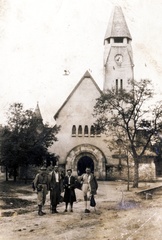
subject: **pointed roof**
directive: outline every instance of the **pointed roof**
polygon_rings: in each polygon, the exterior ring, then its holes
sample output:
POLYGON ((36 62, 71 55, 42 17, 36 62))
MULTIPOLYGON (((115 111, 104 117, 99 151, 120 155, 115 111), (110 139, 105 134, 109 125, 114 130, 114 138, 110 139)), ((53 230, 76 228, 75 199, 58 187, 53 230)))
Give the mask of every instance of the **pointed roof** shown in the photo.
POLYGON ((58 119, 58 116, 63 107, 64 107, 73 94, 80 85, 85 78, 91 78, 91 79, 93 83, 96 87, 99 92, 102 93, 102 92, 97 84, 91 75, 88 70, 87 70, 81 79, 73 90, 65 101, 60 108, 56 113, 54 116, 55 121, 57 117, 58 119))
POLYGON ((40 120, 43 120, 42 117, 39 106, 38 102, 37 101, 37 105, 34 112, 34 117, 40 120))
POLYGON ((132 38, 129 31, 127 24, 125 20, 125 18, 123 14, 122 9, 120 6, 115 6, 114 10, 111 15, 108 26, 105 36, 104 40, 109 38, 112 37, 126 37, 130 39, 132 39, 132 38))

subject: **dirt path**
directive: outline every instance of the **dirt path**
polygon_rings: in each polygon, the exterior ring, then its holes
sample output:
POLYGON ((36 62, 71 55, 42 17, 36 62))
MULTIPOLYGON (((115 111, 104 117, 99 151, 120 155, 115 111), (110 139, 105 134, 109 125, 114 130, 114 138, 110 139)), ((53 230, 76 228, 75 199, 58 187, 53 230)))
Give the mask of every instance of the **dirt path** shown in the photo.
POLYGON ((122 182, 99 182, 99 187, 98 194, 96 198, 97 203, 96 212, 92 208, 90 214, 85 214, 82 193, 80 190, 76 190, 77 201, 74 205, 74 213, 68 212, 64 214, 64 203, 61 203, 58 208, 59 214, 51 214, 49 204, 49 194, 47 197, 47 201, 45 207, 46 215, 41 217, 37 215, 36 194, 32 192, 30 184, 26 186, 22 185, 16 186, 8 184, 6 189, 6 184, 2 183, 0 185, 1 190, 0 197, 1 212, 0 223, 0 240, 27 240, 25 239, 40 240, 44 239, 51 240, 81 240, 85 239, 92 240, 122 240, 120 239, 129 240, 161 240, 162 226, 162 196, 160 195, 157 199, 142 200, 136 196, 132 188, 130 192, 126 191, 126 184, 122 182))

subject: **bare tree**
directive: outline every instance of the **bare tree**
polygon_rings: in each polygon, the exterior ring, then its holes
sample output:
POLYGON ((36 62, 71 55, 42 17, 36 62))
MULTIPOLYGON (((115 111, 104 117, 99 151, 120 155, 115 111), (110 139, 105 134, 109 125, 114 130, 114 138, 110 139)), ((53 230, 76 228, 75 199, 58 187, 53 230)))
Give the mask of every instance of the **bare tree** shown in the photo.
MULTIPOLYGON (((105 133, 109 133, 107 136, 107 140, 109 143, 114 142, 115 138, 116 140, 121 139, 123 148, 131 155, 134 161, 134 178, 133 187, 138 187, 139 175, 139 164, 141 159, 144 155, 147 149, 149 149, 151 141, 154 139, 159 129, 159 125, 162 121, 162 102, 157 102, 151 106, 150 104, 150 100, 153 99, 154 94, 152 86, 150 80, 142 80, 138 82, 134 80, 128 82, 131 90, 127 91, 123 89, 117 92, 116 89, 112 89, 102 94, 100 98, 98 98, 96 104, 94 108, 94 115, 97 120, 94 125, 97 129, 100 128, 101 132, 105 133), (145 127, 145 123, 150 123, 148 124, 145 127)), ((112 144, 109 145, 113 148, 112 144)))

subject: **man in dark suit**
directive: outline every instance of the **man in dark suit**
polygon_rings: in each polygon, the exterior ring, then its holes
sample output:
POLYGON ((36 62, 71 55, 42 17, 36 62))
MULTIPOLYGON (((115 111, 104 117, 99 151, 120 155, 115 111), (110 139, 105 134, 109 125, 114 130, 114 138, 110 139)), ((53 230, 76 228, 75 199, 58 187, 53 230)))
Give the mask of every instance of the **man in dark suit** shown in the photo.
POLYGON ((65 208, 65 212, 67 212, 68 205, 70 202, 70 211, 73 212, 73 204, 76 200, 75 187, 76 180, 74 176, 72 176, 72 171, 73 170, 69 169, 67 171, 67 176, 65 176, 63 183, 63 184, 65 191, 64 196, 65 208))
POLYGON ((49 175, 49 183, 50 195, 50 199, 52 210, 52 214, 57 213, 58 213, 57 209, 57 205, 58 205, 60 201, 61 187, 61 173, 60 175, 59 170, 57 164, 56 166, 55 164, 54 169, 49 175))

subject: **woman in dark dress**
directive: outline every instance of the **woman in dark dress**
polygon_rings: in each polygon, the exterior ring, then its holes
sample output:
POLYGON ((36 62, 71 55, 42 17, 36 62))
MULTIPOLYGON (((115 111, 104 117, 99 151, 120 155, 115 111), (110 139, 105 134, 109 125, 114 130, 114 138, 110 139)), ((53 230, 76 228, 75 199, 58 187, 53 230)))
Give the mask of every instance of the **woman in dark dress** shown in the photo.
POLYGON ((69 169, 67 171, 67 176, 65 176, 63 183, 65 191, 64 194, 65 210, 66 213, 67 211, 68 205, 70 202, 70 211, 73 212, 73 202, 77 201, 76 200, 75 187, 76 179, 73 175, 72 177, 72 171, 73 170, 69 169))

